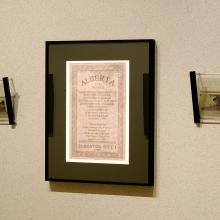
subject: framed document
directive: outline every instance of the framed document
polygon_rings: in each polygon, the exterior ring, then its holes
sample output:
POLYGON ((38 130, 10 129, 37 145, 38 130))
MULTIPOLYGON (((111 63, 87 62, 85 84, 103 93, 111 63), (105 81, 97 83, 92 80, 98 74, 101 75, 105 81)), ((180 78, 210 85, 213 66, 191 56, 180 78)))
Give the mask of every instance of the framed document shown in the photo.
POLYGON ((13 81, 12 79, 8 79, 8 77, 3 77, 1 81, 0 79, 0 124, 6 125, 10 124, 11 125, 15 125, 16 123, 15 111, 17 106, 17 94, 15 90, 13 81))
POLYGON ((220 74, 212 74, 196 73, 195 71, 191 71, 190 74, 191 89, 192 95, 193 112, 194 116, 194 122, 197 123, 218 124, 220 123, 220 74))
POLYGON ((54 41, 46 42, 46 163, 45 167, 46 181, 79 181, 90 182, 153 185, 154 175, 154 76, 155 44, 154 40, 117 40, 113 41, 54 41))

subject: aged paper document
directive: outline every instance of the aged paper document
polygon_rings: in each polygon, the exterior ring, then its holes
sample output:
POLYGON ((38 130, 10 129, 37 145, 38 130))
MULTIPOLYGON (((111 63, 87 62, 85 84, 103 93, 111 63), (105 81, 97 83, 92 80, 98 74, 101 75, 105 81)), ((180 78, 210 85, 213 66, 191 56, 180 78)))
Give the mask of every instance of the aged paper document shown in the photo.
POLYGON ((99 163, 122 164, 129 164, 129 60, 117 60, 115 61, 67 61, 66 64, 66 162, 72 162, 99 163))

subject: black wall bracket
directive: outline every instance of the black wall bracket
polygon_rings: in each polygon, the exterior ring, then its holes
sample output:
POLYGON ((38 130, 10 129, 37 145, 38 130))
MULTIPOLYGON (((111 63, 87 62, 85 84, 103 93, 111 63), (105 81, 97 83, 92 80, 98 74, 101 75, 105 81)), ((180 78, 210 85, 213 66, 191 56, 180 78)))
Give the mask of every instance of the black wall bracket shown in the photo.
POLYGON ((192 97, 193 110, 194 118, 194 122, 196 123, 200 123, 200 115, 199 104, 198 99, 197 86, 196 77, 196 73, 195 71, 191 71, 190 74, 191 89, 192 97))

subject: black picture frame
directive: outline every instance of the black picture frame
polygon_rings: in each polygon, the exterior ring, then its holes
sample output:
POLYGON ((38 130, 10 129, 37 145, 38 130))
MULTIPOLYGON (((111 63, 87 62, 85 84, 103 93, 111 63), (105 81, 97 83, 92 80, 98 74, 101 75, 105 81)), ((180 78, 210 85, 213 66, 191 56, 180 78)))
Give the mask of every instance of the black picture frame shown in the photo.
POLYGON ((132 40, 106 40, 72 41, 46 41, 45 47, 46 51, 45 70, 45 85, 46 89, 45 98, 45 181, 84 182, 119 184, 145 185, 154 186, 154 140, 155 102, 155 40, 149 39, 136 39, 132 40), (65 139, 66 117, 65 113, 66 103, 65 95, 66 89, 66 66, 65 64, 67 60, 130 60, 129 83, 129 118, 130 122, 129 139, 129 165, 117 164, 76 163, 70 163, 65 161, 65 154, 66 144, 65 139))

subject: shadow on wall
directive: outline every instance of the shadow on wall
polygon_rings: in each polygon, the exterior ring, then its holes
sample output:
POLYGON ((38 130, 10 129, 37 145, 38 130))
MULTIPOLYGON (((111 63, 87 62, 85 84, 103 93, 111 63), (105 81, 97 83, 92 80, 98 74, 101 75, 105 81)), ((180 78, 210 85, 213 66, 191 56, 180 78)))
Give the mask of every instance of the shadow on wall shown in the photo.
POLYGON ((50 189, 52 192, 56 192, 77 193, 95 194, 114 195, 131 196, 148 197, 155 197, 154 187, 146 186, 123 185, 109 184, 86 183, 60 182, 50 182, 50 189))

